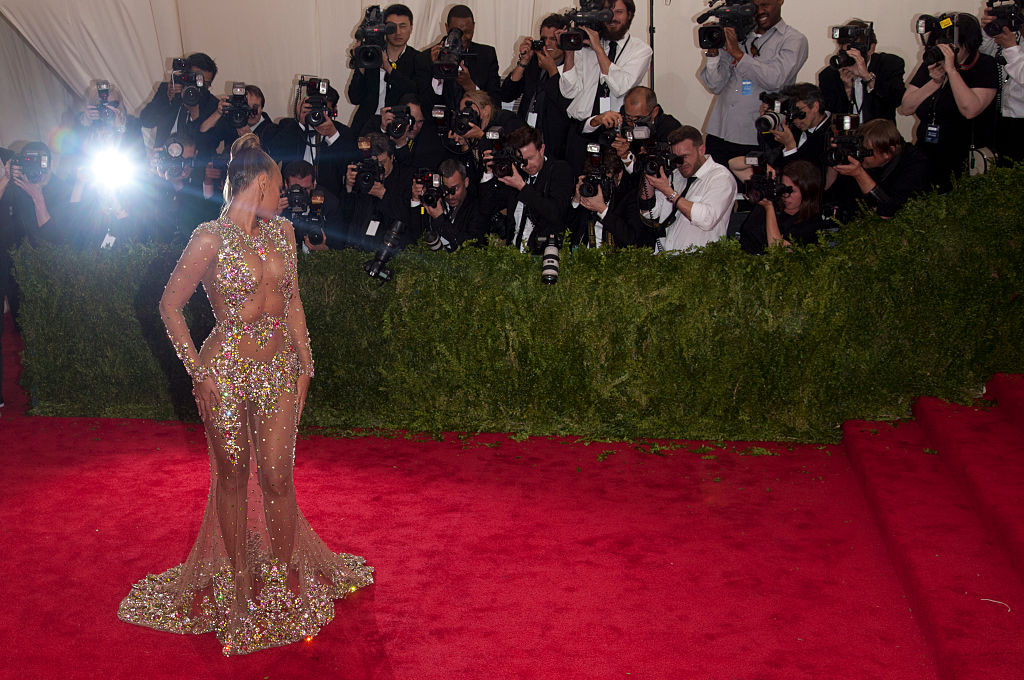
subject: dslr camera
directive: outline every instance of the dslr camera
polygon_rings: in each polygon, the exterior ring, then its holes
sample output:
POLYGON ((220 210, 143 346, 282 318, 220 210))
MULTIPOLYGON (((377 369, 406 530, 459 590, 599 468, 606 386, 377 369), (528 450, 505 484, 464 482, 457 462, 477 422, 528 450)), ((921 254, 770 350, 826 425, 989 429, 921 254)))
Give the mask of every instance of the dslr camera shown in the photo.
POLYGON ((505 145, 506 139, 503 129, 499 128, 490 128, 485 133, 485 142, 482 146, 483 150, 490 150, 492 154, 492 172, 496 178, 513 176, 513 166, 522 169, 525 164, 518 150, 509 148, 505 145))
POLYGON ((161 150, 157 152, 156 159, 156 170, 159 175, 175 178, 181 177, 187 168, 193 168, 193 159, 187 159, 183 157, 184 146, 179 142, 175 141, 171 141, 161 150))
POLYGON ((425 206, 432 208, 436 208, 441 198, 447 194, 440 174, 434 172, 428 168, 420 168, 413 177, 412 183, 421 184, 424 188, 419 201, 425 206))
POLYGON ((584 174, 581 181, 579 192, 582 197, 593 197, 597 195, 599 190, 607 203, 610 199, 611 195, 614 190, 614 180, 609 176, 603 161, 604 149, 600 144, 589 143, 586 147, 586 157, 584 165, 584 174))
POLYGON ((921 15, 916 22, 916 30, 925 48, 922 60, 926 67, 944 61, 944 55, 937 45, 944 44, 949 44, 955 53, 959 51, 959 30, 958 21, 959 13, 944 13, 937 17, 932 15, 921 15))
POLYGON ((471 104, 467 102, 462 109, 454 118, 451 125, 451 131, 460 136, 464 136, 471 130, 471 126, 475 125, 478 127, 482 125, 482 120, 480 114, 475 110, 471 104))
MULTIPOLYGON (((612 11, 604 8, 604 0, 580 0, 580 7, 566 12, 564 16, 573 27, 563 33, 558 44, 563 51, 579 51, 583 48, 586 35, 580 28, 585 27, 597 31, 600 35, 604 30, 604 24, 612 19, 612 11)), ((535 41, 542 43, 539 49, 543 49, 543 41, 535 41)))
POLYGON ((115 105, 109 102, 110 90, 109 82, 105 80, 100 80, 96 83, 98 102, 97 108, 100 120, 103 124, 109 127, 113 127, 116 123, 116 118, 115 105))
POLYGON ((531 45, 530 49, 534 52, 541 52, 545 50, 546 44, 545 40, 541 39, 531 40, 531 45))
POLYGON ((366 9, 363 21, 355 32, 355 38, 360 41, 360 45, 352 50, 350 68, 376 69, 382 67, 383 53, 386 43, 386 36, 395 33, 397 29, 396 25, 390 21, 385 24, 380 5, 372 5, 366 9))
POLYGON ((304 187, 294 184, 285 191, 288 202, 287 211, 289 220, 293 223, 298 239, 308 238, 311 244, 318 245, 324 241, 323 231, 324 219, 323 213, 325 196, 324 191, 318 188, 308 192, 304 187))
POLYGON ((793 192, 792 188, 785 185, 775 176, 768 176, 767 171, 767 165, 763 155, 759 153, 754 153, 746 156, 745 163, 752 168, 753 173, 750 179, 744 183, 743 191, 749 201, 756 204, 765 199, 775 202, 793 192))
POLYGON ((854 59, 847 50, 851 48, 859 51, 866 61, 870 45, 873 41, 873 23, 869 21, 867 27, 852 25, 835 26, 831 28, 831 34, 833 39, 842 45, 846 45, 848 49, 842 49, 830 58, 829 63, 832 68, 837 70, 841 68, 852 66, 856 63, 854 59))
POLYGON ((864 136, 856 134, 859 127, 859 116, 855 114, 833 114, 833 133, 831 144, 826 153, 826 161, 829 166, 834 166, 848 163, 851 158, 862 160, 873 155, 873 151, 864 147, 864 136))
POLYGON ((172 63, 172 70, 171 85, 178 85, 182 87, 181 97, 184 104, 189 107, 197 106, 201 100, 202 90, 205 86, 204 77, 202 73, 190 71, 187 60, 182 58, 173 58, 172 63))
POLYGON ((748 0, 712 0, 710 9, 699 16, 696 21, 701 25, 698 31, 698 44, 703 49, 722 49, 725 45, 725 28, 734 28, 738 42, 742 43, 750 32, 756 27, 756 5, 748 0), (713 17, 717 22, 708 23, 713 17))
POLYGON ((254 109, 249 106, 246 94, 246 86, 244 82, 233 82, 232 86, 231 95, 227 102, 227 106, 223 114, 233 128, 241 128, 247 126, 249 117, 254 113, 254 109))
POLYGON ((448 134, 452 129, 453 118, 451 110, 446 105, 434 105, 431 110, 431 118, 437 131, 439 137, 443 139, 447 138, 448 134))
POLYGON ((432 67, 432 77, 441 80, 457 78, 462 60, 469 54, 462 43, 463 34, 462 29, 452 28, 442 41, 437 60, 432 67))
POLYGON ((671 149, 671 145, 662 141, 649 140, 642 145, 640 152, 637 155, 637 161, 643 174, 657 177, 659 174, 662 169, 667 177, 671 175, 675 162, 675 155, 671 149))
POLYGON ((1012 33, 1020 32, 1024 24, 1024 15, 1021 8, 1021 0, 987 0, 987 13, 995 18, 983 28, 990 37, 998 36, 1004 28, 1008 28, 1012 33))
POLYGON ((404 136, 416 123, 408 107, 404 105, 400 106, 395 106, 391 107, 390 111, 395 118, 386 126, 385 134, 393 140, 397 140, 404 136))
POLYGON ((311 129, 319 126, 329 119, 331 115, 327 97, 330 85, 329 79, 313 76, 301 75, 299 82, 300 91, 305 90, 306 96, 306 103, 312 108, 303 120, 306 127, 311 129))
POLYGON ((352 192, 358 194, 368 194, 375 183, 384 181, 384 168, 376 159, 370 156, 370 141, 366 138, 359 138, 356 145, 364 157, 355 165, 356 176, 352 192))
POLYGON ((778 92, 768 93, 764 92, 760 94, 760 100, 769 108, 755 120, 755 128, 758 133, 766 133, 771 130, 781 129, 784 122, 787 127, 792 127, 794 120, 806 118, 806 113, 798 108, 795 100, 778 92))
POLYGON ((44 151, 25 151, 15 155, 11 158, 10 163, 12 170, 16 168, 22 173, 29 183, 36 184, 40 184, 44 176, 50 169, 50 157, 48 153, 44 151))

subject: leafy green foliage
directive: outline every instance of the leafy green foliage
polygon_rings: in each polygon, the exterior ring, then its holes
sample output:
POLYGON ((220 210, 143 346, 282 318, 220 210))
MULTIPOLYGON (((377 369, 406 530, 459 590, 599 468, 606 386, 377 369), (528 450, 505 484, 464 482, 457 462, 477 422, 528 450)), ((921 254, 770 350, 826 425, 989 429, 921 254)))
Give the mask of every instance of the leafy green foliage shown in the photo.
MULTIPOLYGON (((593 440, 667 438, 831 441, 839 437, 838 424, 850 418, 899 418, 921 393, 963 402, 995 371, 1024 371, 1024 169, 1016 168, 966 180, 950 194, 918 198, 891 221, 865 215, 816 246, 751 258, 730 242, 719 242, 688 256, 651 256, 648 252, 579 250, 562 253, 560 282, 542 285, 538 259, 496 246, 444 254, 413 247, 395 258, 396 279, 383 287, 363 274, 364 252, 318 254, 300 259, 302 296, 317 364, 304 422, 329 429, 363 428, 514 433, 517 440, 530 435, 574 434, 593 440)), ((27 387, 37 414, 167 417, 194 414, 187 379, 165 337, 155 306, 177 254, 150 248, 84 254, 22 246, 16 253, 16 275, 21 287, 27 387)), ((188 309, 194 335, 199 342, 213 323, 200 291, 188 309)), ((665 455, 653 441, 645 452, 665 455)))

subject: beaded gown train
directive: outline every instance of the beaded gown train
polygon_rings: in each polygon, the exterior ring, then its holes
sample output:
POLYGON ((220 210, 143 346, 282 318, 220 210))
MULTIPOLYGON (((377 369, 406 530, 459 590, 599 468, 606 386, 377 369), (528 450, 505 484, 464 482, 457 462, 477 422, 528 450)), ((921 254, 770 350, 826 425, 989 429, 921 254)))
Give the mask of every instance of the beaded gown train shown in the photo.
POLYGON ((220 403, 205 424, 211 471, 209 495, 198 537, 185 562, 137 582, 119 607, 118 617, 127 622, 180 634, 214 632, 228 656, 295 642, 315 634, 333 618, 334 601, 373 582, 373 571, 362 558, 329 550, 298 510, 292 477, 297 423, 297 376, 313 374, 313 363, 297 282, 295 242, 291 225, 283 219, 259 221, 255 236, 250 236, 224 217, 196 228, 169 281, 160 308, 171 342, 196 383, 213 378, 220 403), (197 353, 181 310, 201 281, 215 313, 216 325, 197 353))

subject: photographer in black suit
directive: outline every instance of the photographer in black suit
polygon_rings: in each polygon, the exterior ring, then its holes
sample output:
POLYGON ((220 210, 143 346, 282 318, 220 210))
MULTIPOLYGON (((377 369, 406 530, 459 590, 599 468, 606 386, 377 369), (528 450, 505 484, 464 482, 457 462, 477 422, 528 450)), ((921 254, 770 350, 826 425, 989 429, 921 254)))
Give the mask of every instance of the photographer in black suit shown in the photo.
POLYGON ((826 154, 831 136, 831 115, 825 106, 821 90, 815 85, 808 83, 797 83, 782 89, 781 94, 794 102, 799 116, 793 120, 791 127, 784 120, 778 128, 770 131, 774 138, 782 147, 782 153, 778 160, 780 166, 798 160, 809 160, 822 170, 822 180, 826 164, 826 154))
POLYGON ((420 80, 419 92, 421 101, 430 107, 441 104, 454 108, 466 92, 482 90, 498 102, 501 82, 498 73, 498 63, 495 49, 491 46, 473 42, 475 22, 471 9, 464 5, 455 5, 448 12, 445 29, 449 34, 454 28, 462 32, 462 46, 466 53, 460 64, 457 79, 439 79, 434 77, 434 66, 441 52, 443 41, 422 52, 416 73, 420 80))
POLYGON ((414 169, 427 167, 435 168, 446 158, 452 155, 444 149, 433 121, 427 117, 430 112, 425 112, 416 94, 406 94, 393 106, 384 107, 380 114, 371 117, 359 134, 364 135, 375 132, 388 136, 395 148, 395 161, 397 165, 414 169), (408 117, 396 126, 396 111, 401 115, 403 111, 408 117))
POLYGON ((636 155, 648 141, 667 143, 669 134, 673 131, 681 127, 681 123, 673 116, 663 111, 653 90, 644 86, 635 86, 626 93, 620 112, 610 111, 596 115, 584 123, 583 132, 588 141, 597 141, 596 132, 603 128, 619 131, 611 145, 622 161, 626 172, 631 175, 634 171, 636 155), (637 127, 644 128, 649 137, 644 140, 637 139, 631 142, 625 138, 621 129, 625 126, 635 131, 637 127))
POLYGON ((443 196, 433 205, 426 205, 422 201, 425 186, 415 181, 412 186, 413 212, 419 212, 427 218, 429 231, 440 239, 441 247, 450 252, 455 250, 465 242, 480 246, 484 245, 488 223, 480 209, 479 202, 470 190, 470 182, 467 169, 463 163, 453 159, 445 159, 437 169, 442 179, 441 191, 443 196))
POLYGON ((548 157, 564 159, 566 143, 570 123, 567 111, 570 101, 561 94, 559 87, 560 74, 557 68, 563 63, 564 53, 559 47, 559 39, 569 24, 563 15, 552 14, 545 18, 541 24, 539 42, 543 42, 544 48, 535 49, 534 41, 526 37, 519 46, 518 59, 510 74, 503 81, 500 91, 500 100, 505 103, 519 101, 515 114, 523 123, 539 129, 546 142, 548 157))
POLYGON ((539 238, 545 238, 550 235, 560 235, 565 231, 569 209, 575 183, 571 169, 567 162, 556 159, 545 159, 545 148, 541 133, 533 127, 523 126, 508 135, 506 146, 518 154, 509 176, 497 177, 493 174, 493 153, 487 150, 483 155, 485 169, 480 186, 481 205, 485 215, 494 216, 503 214, 502 218, 496 220, 499 231, 498 236, 507 244, 524 252, 541 253, 539 238))
POLYGON ((419 225, 411 221, 411 207, 412 171, 406 168, 397 168, 394 161, 394 150, 389 140, 379 133, 370 133, 359 140, 364 146, 361 162, 349 164, 345 171, 344 192, 341 196, 343 214, 348 225, 348 244, 366 250, 376 250, 394 221, 399 220, 405 225, 401 239, 400 248, 416 241, 421 233, 419 225))
POLYGON ((459 112, 471 109, 480 120, 479 124, 472 123, 464 136, 449 131, 448 138, 444 142, 445 149, 449 156, 461 161, 467 166, 472 184, 478 184, 484 172, 484 163, 481 155, 490 145, 485 136, 488 131, 498 131, 504 136, 523 126, 522 121, 511 112, 496 106, 495 102, 485 92, 478 90, 465 93, 459 104, 459 112))
POLYGON ((895 120, 896 108, 901 104, 905 89, 905 64, 903 59, 896 55, 876 51, 877 39, 872 25, 860 20, 852 20, 841 29, 849 28, 866 38, 866 54, 861 52, 865 44, 856 45, 847 40, 838 40, 840 53, 832 57, 833 64, 819 73, 818 80, 827 111, 839 114, 859 114, 862 123, 878 118, 895 120), (838 63, 846 64, 837 67, 838 63))
POLYGON ((653 229, 644 224, 638 206, 639 175, 626 174, 622 160, 613 148, 605 148, 600 152, 599 169, 607 180, 597 187, 597 194, 584 197, 581 187, 584 181, 584 175, 579 178, 572 203, 573 211, 570 217, 572 246, 621 248, 629 246, 648 247, 653 248, 661 230, 653 229), (606 187, 611 189, 606 196, 606 187))
POLYGON ((379 115, 384 107, 394 106, 403 96, 416 93, 418 88, 416 71, 421 52, 407 45, 413 29, 413 13, 407 6, 402 4, 393 4, 384 9, 382 13, 385 23, 393 23, 396 28, 394 33, 387 35, 380 68, 355 68, 347 92, 348 100, 357 107, 352 119, 351 126, 353 130, 362 130, 373 115, 379 115))
POLYGON ((200 125, 200 133, 209 140, 205 144, 216 149, 222 141, 228 151, 235 140, 249 133, 256 134, 263 149, 270 149, 271 141, 278 131, 278 127, 265 112, 265 95, 258 86, 250 84, 245 86, 246 103, 249 107, 249 116, 243 126, 235 128, 224 115, 229 106, 230 96, 220 96, 218 108, 200 125))
POLYGON ((160 84, 152 99, 142 110, 139 117, 142 128, 156 128, 154 145, 159 147, 164 145, 168 136, 175 132, 187 134, 197 140, 199 157, 204 161, 215 151, 204 140, 200 139, 200 125, 218 108, 218 99, 210 93, 209 89, 217 72, 217 66, 213 59, 203 53, 194 53, 185 59, 186 70, 201 75, 204 84, 200 89, 198 104, 187 106, 182 100, 183 85, 174 82, 173 76, 167 81, 160 84))
POLYGON ((357 157, 354 137, 349 128, 336 120, 339 94, 335 88, 329 87, 326 95, 328 114, 320 124, 311 127, 309 117, 311 110, 306 90, 300 88, 297 93, 294 111, 295 118, 285 118, 280 121, 277 133, 272 140, 268 152, 274 160, 282 164, 297 160, 304 160, 315 167, 315 176, 317 184, 336 195, 341 195, 346 164, 357 157))
POLYGON ((311 251, 345 247, 344 226, 339 197, 317 186, 313 173, 313 166, 304 161, 293 161, 282 167, 282 180, 285 194, 281 198, 279 204, 279 213, 290 220, 294 224, 296 241, 311 251), (320 225, 312 224, 315 208, 311 199, 312 193, 318 189, 323 195, 322 206, 319 210, 320 225), (295 201, 293 196, 300 189, 302 193, 300 201, 295 201), (310 240, 311 234, 316 242, 310 240))

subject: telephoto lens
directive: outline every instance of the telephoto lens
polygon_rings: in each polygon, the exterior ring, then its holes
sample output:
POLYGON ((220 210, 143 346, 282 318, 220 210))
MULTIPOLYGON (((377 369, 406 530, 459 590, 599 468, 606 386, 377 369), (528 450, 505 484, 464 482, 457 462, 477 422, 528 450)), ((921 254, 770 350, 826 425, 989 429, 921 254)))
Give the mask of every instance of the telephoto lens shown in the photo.
POLYGON ((548 285, 552 285, 558 282, 560 268, 558 240, 556 234, 552 234, 547 237, 543 251, 541 267, 541 282, 548 285))

